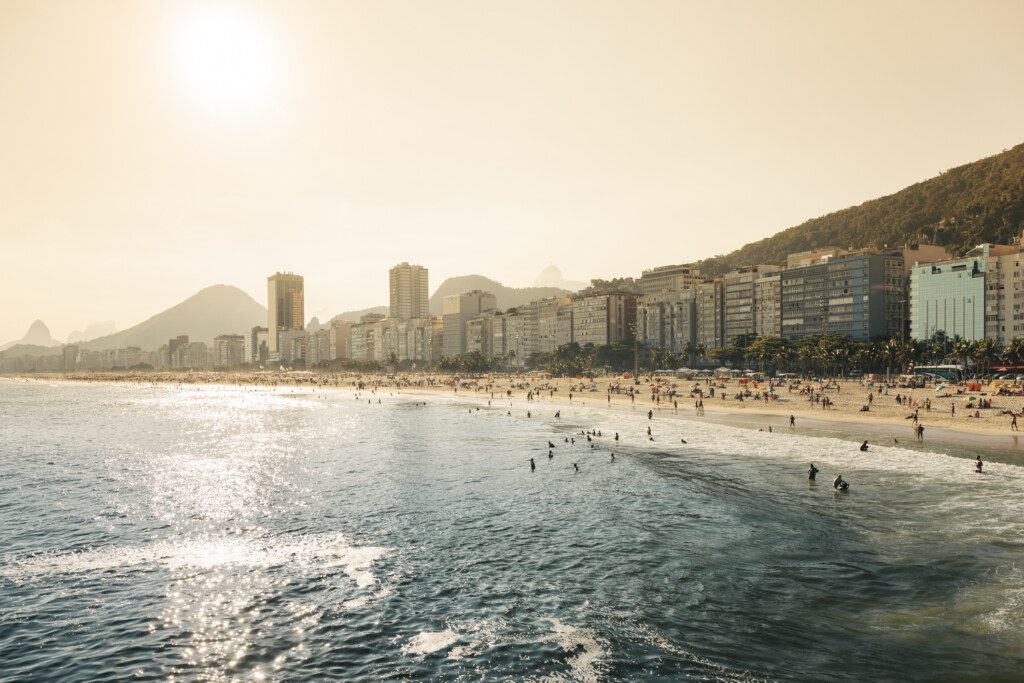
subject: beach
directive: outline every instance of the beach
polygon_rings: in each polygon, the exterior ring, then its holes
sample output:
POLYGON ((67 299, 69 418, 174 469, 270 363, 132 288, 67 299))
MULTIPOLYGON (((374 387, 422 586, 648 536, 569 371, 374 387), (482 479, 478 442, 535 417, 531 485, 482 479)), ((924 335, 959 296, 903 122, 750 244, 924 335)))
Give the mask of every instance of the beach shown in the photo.
POLYGON ((314 387, 322 391, 364 389, 426 395, 437 394, 492 400, 496 398, 525 399, 529 394, 538 405, 568 406, 574 403, 617 410, 651 410, 658 415, 697 416, 695 389, 703 392, 704 418, 761 428, 787 426, 791 415, 799 425, 809 421, 825 426, 840 423, 843 431, 885 434, 907 445, 916 440, 916 423, 924 427, 923 440, 927 442, 944 435, 987 437, 983 443, 1016 449, 1016 435, 1007 412, 1024 413, 1024 396, 997 396, 984 385, 981 391, 957 393, 958 388, 907 388, 877 382, 870 388, 861 380, 845 379, 773 387, 774 400, 754 399, 769 385, 762 383, 741 400, 736 396, 748 388, 735 380, 697 381, 641 374, 639 382, 619 375, 588 378, 548 378, 535 375, 491 374, 479 377, 424 373, 371 374, 367 373, 173 372, 126 373, 94 372, 88 373, 15 375, 2 376, 6 382, 35 381, 103 382, 141 384, 210 385, 269 387, 314 387), (813 398, 828 398, 827 408, 813 398), (991 401, 991 407, 979 407, 982 400, 991 401))

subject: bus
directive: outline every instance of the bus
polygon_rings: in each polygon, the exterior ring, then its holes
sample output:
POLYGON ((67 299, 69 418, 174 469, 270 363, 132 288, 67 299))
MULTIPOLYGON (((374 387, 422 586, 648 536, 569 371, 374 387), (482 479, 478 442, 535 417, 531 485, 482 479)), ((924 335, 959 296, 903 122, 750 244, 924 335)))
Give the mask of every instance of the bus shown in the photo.
POLYGON ((915 366, 912 371, 914 375, 929 377, 936 379, 941 379, 954 382, 961 382, 964 378, 964 371, 962 365, 946 364, 940 365, 925 365, 915 366))

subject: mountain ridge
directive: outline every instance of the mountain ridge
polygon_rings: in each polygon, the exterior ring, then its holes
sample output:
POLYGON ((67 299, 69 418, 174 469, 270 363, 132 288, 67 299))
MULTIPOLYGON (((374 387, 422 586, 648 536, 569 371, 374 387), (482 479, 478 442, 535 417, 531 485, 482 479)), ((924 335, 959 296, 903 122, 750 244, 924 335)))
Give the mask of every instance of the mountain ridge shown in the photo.
POLYGON ((156 350, 171 338, 180 335, 188 335, 191 341, 201 341, 211 344, 215 336, 228 333, 243 334, 255 326, 267 324, 267 310, 244 291, 231 285, 218 284, 207 287, 177 304, 130 328, 109 335, 78 343, 80 348, 88 350, 98 350, 136 346, 148 351, 156 350))
POLYGON ((960 254, 980 243, 988 242, 1007 243, 1024 232, 1024 143, 997 154, 952 168, 934 177, 910 185, 896 192, 808 220, 728 253, 705 258, 695 263, 703 275, 716 275, 747 265, 784 263, 788 254, 826 246, 835 246, 859 248, 893 246, 911 242, 927 241, 945 247, 954 254, 960 254))

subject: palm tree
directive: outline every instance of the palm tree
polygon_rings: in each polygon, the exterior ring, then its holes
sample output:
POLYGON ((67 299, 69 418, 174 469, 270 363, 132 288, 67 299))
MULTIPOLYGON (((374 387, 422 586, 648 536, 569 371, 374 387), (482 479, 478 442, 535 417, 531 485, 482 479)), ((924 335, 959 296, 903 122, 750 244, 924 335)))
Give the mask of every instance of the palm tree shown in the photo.
POLYGON ((973 355, 975 362, 979 365, 983 372, 986 372, 997 355, 998 351, 996 341, 990 338, 980 340, 974 344, 973 355))
POLYGON ((698 363, 706 356, 707 350, 706 345, 701 342, 697 342, 693 347, 693 352, 695 353, 698 363))
POLYGON ((962 361, 964 377, 967 377, 968 361, 973 352, 974 343, 968 340, 957 337, 952 344, 952 354, 962 361))
POLYGON ((902 348, 899 339, 891 338, 880 343, 879 352, 880 357, 886 361, 886 368, 887 382, 891 374, 892 364, 899 359, 902 348))
POLYGON ((1014 337, 1007 345, 1004 349, 1003 354, 1004 361, 1009 365, 1020 365, 1024 359, 1024 338, 1020 337, 1014 337))

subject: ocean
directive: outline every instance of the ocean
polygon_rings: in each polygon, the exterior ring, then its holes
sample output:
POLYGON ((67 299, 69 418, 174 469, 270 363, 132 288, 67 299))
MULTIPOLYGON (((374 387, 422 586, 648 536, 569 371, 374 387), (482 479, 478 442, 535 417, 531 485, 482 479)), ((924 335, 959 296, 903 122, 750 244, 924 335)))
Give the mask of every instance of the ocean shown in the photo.
POLYGON ((599 406, 556 406, 453 396, 260 388, 126 385, 0 381, 0 680, 123 681, 339 680, 794 681, 1019 680, 1024 674, 1024 470, 1011 463, 990 463, 976 475, 967 454, 875 446, 865 454, 850 440, 776 427, 772 433, 686 418, 607 412, 599 406), (830 482, 840 472, 852 488, 836 494, 830 482), (810 460, 821 470, 816 484, 806 480, 810 460), (591 448, 581 430, 601 430, 591 448))

